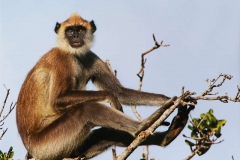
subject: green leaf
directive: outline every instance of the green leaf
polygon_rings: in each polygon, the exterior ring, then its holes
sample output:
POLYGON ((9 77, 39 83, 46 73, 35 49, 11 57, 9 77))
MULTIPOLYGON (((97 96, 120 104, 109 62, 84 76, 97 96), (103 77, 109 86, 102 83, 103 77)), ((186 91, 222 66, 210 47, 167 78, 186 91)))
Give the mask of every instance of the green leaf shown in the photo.
POLYGON ((13 158, 14 154, 14 152, 10 152, 8 159, 9 158, 13 158))
POLYGON ((215 133, 214 135, 218 138, 221 136, 221 127, 218 127, 218 128, 215 133))
POLYGON ((190 146, 192 146, 190 147, 194 146, 196 145, 192 142, 188 140, 185 140, 185 143, 190 146))
POLYGON ((12 145, 9 149, 9 151, 10 153, 13 149, 12 145))
POLYGON ((203 119, 207 116, 203 113, 200 115, 201 119, 203 119))
POLYGON ((198 138, 198 135, 196 131, 192 131, 191 133, 191 137, 194 138, 198 138))
POLYGON ((3 153, 0 149, 0 158, 2 158, 4 154, 3 153))
POLYGON ((198 125, 200 121, 200 119, 196 118, 195 117, 192 121, 195 126, 199 126, 198 125))
POLYGON ((226 120, 218 120, 217 127, 221 127, 225 125, 226 124, 226 120))
POLYGON ((193 130, 193 126, 188 125, 188 128, 191 130, 193 130))
POLYGON ((208 113, 212 115, 213 115, 213 109, 210 109, 208 113))
POLYGON ((208 122, 209 122, 209 126, 214 127, 218 126, 217 125, 217 119, 214 117, 215 116, 209 113, 206 113, 208 122))
POLYGON ((201 123, 199 127, 200 130, 204 130, 209 127, 208 126, 208 125, 206 120, 202 120, 204 121, 201 121, 201 123))

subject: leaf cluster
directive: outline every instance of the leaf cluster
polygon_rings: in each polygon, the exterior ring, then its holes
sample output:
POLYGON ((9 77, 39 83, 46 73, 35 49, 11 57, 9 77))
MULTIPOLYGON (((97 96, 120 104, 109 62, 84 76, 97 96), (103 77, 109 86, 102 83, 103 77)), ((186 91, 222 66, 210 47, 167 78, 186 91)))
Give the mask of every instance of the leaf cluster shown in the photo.
POLYGON ((10 147, 7 153, 3 153, 0 149, 0 160, 8 160, 12 159, 14 154, 13 149, 13 147, 10 147))
POLYGON ((197 149, 197 154, 200 156, 206 153, 210 148, 222 134, 221 133, 221 128, 226 124, 226 120, 219 120, 214 116, 212 108, 211 110, 210 108, 209 112, 200 115, 200 118, 193 118, 191 122, 192 125, 188 125, 188 127, 191 131, 191 139, 195 140, 195 143, 192 142, 188 140, 185 140, 186 144, 190 146, 190 148, 192 151, 197 149))

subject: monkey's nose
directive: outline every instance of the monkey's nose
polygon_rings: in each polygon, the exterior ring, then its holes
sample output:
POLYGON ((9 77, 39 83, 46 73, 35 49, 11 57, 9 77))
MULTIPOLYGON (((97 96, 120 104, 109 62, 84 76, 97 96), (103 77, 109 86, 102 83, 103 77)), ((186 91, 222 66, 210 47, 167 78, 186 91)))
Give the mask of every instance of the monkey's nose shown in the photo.
POLYGON ((78 34, 74 34, 73 37, 74 38, 79 38, 79 35, 78 34))

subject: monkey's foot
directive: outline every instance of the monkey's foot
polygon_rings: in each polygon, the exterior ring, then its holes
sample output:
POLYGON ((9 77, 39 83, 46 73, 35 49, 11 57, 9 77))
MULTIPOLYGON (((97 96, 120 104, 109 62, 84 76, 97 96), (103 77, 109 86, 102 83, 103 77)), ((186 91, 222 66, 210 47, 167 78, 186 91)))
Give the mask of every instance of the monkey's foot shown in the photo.
POLYGON ((184 113, 179 113, 181 114, 176 115, 172 121, 172 122, 168 130, 167 132, 166 130, 166 134, 160 145, 160 146, 164 147, 171 143, 181 132, 185 126, 188 120, 188 114, 184 113))

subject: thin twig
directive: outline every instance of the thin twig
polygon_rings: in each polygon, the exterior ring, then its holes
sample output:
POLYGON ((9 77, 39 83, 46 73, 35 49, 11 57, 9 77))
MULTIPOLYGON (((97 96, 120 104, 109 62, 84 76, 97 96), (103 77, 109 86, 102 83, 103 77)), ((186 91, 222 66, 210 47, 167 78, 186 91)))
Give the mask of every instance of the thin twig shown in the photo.
POLYGON ((223 73, 219 74, 217 78, 215 79, 210 80, 208 79, 206 80, 209 84, 207 89, 200 95, 196 97, 192 97, 192 99, 197 100, 219 100, 224 103, 228 103, 228 101, 239 102, 240 102, 240 87, 238 86, 237 85, 238 91, 235 97, 234 98, 227 96, 229 95, 219 96, 214 96, 213 98, 212 95, 216 95, 219 93, 211 93, 212 91, 215 87, 218 87, 222 86, 226 79, 231 80, 231 79, 233 76, 225 74, 221 74, 223 73), (222 81, 219 82, 219 84, 214 84, 220 79, 218 78, 223 77, 222 81), (205 97, 207 96, 211 96, 212 97, 205 97))
POLYGON ((167 47, 171 45, 165 44, 164 45, 162 40, 159 44, 157 41, 153 33, 153 38, 155 45, 156 46, 154 46, 149 50, 143 53, 142 52, 141 59, 141 68, 138 74, 136 74, 140 77, 143 77, 141 76, 142 70, 143 70, 145 66, 144 66, 146 62, 146 59, 144 59, 144 56, 148 54, 154 50, 162 46, 163 47, 167 47))
POLYGON ((7 91, 7 93, 4 101, 3 104, 0 114, 0 118, 1 117, 5 106, 8 98, 9 92, 10 94, 10 89, 7 89, 5 85, 4 85, 7 91))
MULTIPOLYGON (((13 103, 11 103, 10 108, 7 114, 2 117, 4 118, 0 119, 0 127, 1 126, 5 125, 4 124, 4 120, 8 117, 15 107, 16 106, 16 102, 13 106, 13 103)), ((0 116, 0 118, 1 118, 2 115, 5 107, 6 105, 7 100, 10 93, 10 89, 7 89, 7 88, 4 84, 4 86, 6 89, 7 91, 5 99, 3 103, 3 105, 1 109, 0 116)), ((0 137, 0 140, 2 140, 2 138, 6 132, 7 132, 8 128, 4 130, 3 131, 3 132, 0 137)), ((0 130, 2 129, 1 127, 0 130)))
POLYGON ((0 135, 0 140, 2 140, 2 138, 7 131, 8 129, 7 127, 4 131, 3 129, 3 132, 1 136, 0 135))
POLYGON ((11 103, 9 111, 5 116, 4 115, 2 120, 0 120, 0 124, 6 119, 13 110, 15 108, 16 104, 16 102, 13 106, 13 103, 11 103))
MULTIPOLYGON (((145 71, 145 66, 147 59, 144 58, 144 56, 156 49, 160 47, 161 46, 162 46, 166 47, 170 45, 163 45, 163 40, 162 42, 158 44, 158 42, 157 42, 155 37, 153 33, 153 38, 155 45, 153 48, 143 53, 142 52, 141 59, 141 67, 139 73, 137 75, 139 78, 139 82, 138 91, 142 91, 141 90, 143 84, 143 80, 145 71)), ((143 119, 139 113, 137 111, 136 106, 131 106, 131 108, 134 114, 140 122, 141 121, 143 120, 143 119)), ((148 150, 148 146, 144 146, 143 149, 143 153, 142 155, 145 160, 148 160, 148 156, 149 152, 148 150)))
POLYGON ((184 159, 185 160, 189 160, 196 155, 196 154, 200 148, 197 148, 193 150, 189 156, 184 159))
POLYGON ((117 160, 116 150, 116 146, 113 146, 112 149, 113 160, 117 160))

